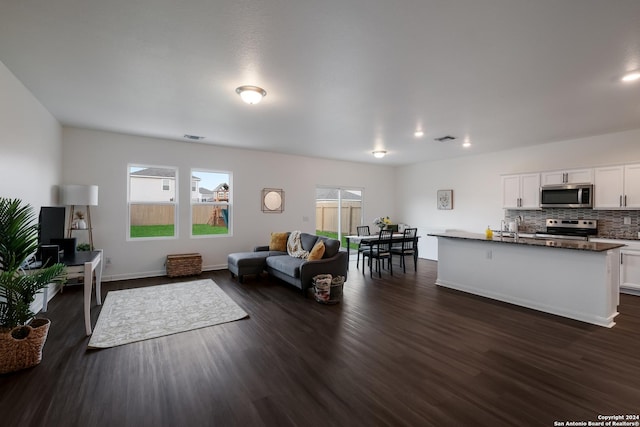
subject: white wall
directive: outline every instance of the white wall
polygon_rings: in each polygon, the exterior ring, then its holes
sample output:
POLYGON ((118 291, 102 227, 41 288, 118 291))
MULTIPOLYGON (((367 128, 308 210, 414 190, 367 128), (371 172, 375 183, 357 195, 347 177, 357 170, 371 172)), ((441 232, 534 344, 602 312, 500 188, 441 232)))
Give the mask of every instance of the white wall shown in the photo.
MULTIPOLYGON (((61 174, 62 128, 57 121, 4 65, 0 63, 0 197, 18 198, 33 206, 36 219, 41 206, 55 205, 57 201, 57 187, 61 174)), ((42 294, 38 294, 31 308, 37 312, 42 306, 42 294)), ((49 294, 50 299, 55 292, 52 285, 49 294)))
POLYGON ((57 121, 4 65, 0 63, 0 197, 19 198, 33 206, 37 213, 41 206, 54 205, 57 201, 57 187, 61 174, 61 166, 62 128, 57 121))
MULTIPOLYGON (((562 169, 640 162, 640 129, 629 131, 553 143, 481 155, 473 155, 461 158, 415 164, 397 169, 397 189, 398 214, 406 223, 419 227, 419 233, 423 236, 432 231, 443 231, 447 229, 458 229, 481 233, 489 226, 498 228, 504 215, 501 206, 500 174, 533 172, 562 169), (437 210, 436 205, 436 193, 438 189, 454 189, 454 210, 437 210)), ((420 257, 437 260, 437 244, 435 238, 422 238, 420 242, 420 257)))
POLYGON ((106 280, 163 274, 166 254, 196 252, 203 254, 203 264, 205 269, 226 268, 228 253, 251 250, 254 246, 268 244, 271 231, 300 230, 313 233, 315 229, 315 189, 317 185, 348 186, 364 188, 364 213, 366 223, 370 223, 374 217, 382 215, 396 217, 394 191, 394 168, 221 147, 198 143, 174 141, 65 127, 63 131, 63 184, 95 184, 99 186, 99 206, 91 209, 95 246, 103 249, 112 262, 104 271, 106 280), (127 241, 127 211, 126 194, 127 163, 178 167, 179 211, 179 237, 173 240, 127 241), (191 239, 189 225, 190 168, 233 171, 233 235, 228 237, 201 238, 191 239), (266 214, 261 211, 260 194, 265 187, 285 189, 285 209, 283 214, 266 214))

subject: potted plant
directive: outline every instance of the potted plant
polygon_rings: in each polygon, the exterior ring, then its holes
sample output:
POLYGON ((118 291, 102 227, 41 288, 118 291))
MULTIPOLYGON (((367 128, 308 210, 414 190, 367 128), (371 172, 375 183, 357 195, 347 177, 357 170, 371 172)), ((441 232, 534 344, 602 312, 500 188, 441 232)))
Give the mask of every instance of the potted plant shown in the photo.
POLYGON ((51 283, 64 281, 65 266, 59 263, 39 269, 23 270, 26 260, 34 254, 38 247, 38 226, 31 206, 23 203, 18 199, 0 198, 0 374, 14 371, 37 365, 42 360, 42 350, 51 323, 48 319, 36 318, 30 307, 34 300, 36 294, 51 283))
POLYGON ((87 224, 85 220, 84 219, 84 213, 81 211, 76 211, 75 214, 76 219, 74 222, 75 228, 79 230, 83 230, 87 229, 87 224))
POLYGON ((91 249, 91 247, 89 243, 81 243, 76 246, 77 251, 90 251, 91 249))

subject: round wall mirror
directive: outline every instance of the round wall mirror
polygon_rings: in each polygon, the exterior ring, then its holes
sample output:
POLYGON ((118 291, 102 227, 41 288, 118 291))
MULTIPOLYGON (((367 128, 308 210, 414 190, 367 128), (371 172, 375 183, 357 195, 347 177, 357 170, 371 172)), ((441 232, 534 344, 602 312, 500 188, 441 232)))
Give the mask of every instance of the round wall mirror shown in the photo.
POLYGON ((270 210, 276 210, 280 208, 281 207, 282 199, 279 193, 278 193, 274 191, 270 191, 265 195, 264 202, 266 208, 270 210))
POLYGON ((284 210, 284 194, 283 190, 279 189, 263 189, 262 194, 262 208, 263 212, 272 212, 279 213, 284 210))

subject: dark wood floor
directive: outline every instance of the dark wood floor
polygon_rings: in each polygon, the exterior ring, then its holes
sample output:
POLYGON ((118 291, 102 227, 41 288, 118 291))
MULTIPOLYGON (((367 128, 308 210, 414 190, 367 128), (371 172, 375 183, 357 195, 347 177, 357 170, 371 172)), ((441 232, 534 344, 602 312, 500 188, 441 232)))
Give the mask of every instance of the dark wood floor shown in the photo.
MULTIPOLYGON (((0 426, 363 426, 553 426, 555 421, 597 421, 599 415, 640 413, 640 297, 622 295, 617 325, 611 330, 435 287, 436 263, 420 259, 417 273, 394 268, 395 277, 369 278, 351 268, 341 305, 324 306, 277 281, 248 279, 240 286, 226 270, 206 273, 250 315, 248 319, 109 349, 87 351, 82 312, 82 289, 70 287, 51 301, 47 316, 53 321, 40 366, 0 377, 0 426)), ((161 278, 105 283, 103 291, 167 283, 173 279, 161 278)), ((94 306, 92 314, 95 324, 100 309, 94 306)))

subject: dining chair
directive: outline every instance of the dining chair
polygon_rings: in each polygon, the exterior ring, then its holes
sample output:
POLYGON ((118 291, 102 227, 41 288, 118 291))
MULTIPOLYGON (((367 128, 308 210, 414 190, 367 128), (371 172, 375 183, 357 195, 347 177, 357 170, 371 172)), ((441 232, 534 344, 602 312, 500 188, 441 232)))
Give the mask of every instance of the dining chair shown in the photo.
POLYGON ((362 251, 363 259, 363 274, 365 274, 365 259, 369 257, 369 264, 370 274, 372 278, 373 266, 373 259, 376 259, 376 269, 381 279, 381 260, 388 260, 390 274, 393 275, 392 266, 391 239, 393 233, 389 230, 380 230, 379 234, 377 239, 370 241, 370 245, 362 251))
POLYGON ((417 246, 417 228, 406 228, 403 233, 403 238, 401 244, 392 246, 391 250, 392 254, 396 254, 400 256, 400 263, 403 268, 403 270, 406 274, 406 265, 405 256, 412 256, 414 261, 414 270, 417 271, 417 253, 418 255, 417 246))
MULTIPOLYGON (((370 243, 361 241, 358 243, 357 254, 357 267, 359 270, 359 261, 360 255, 364 249, 368 247, 370 243)), ((365 226, 357 226, 356 231, 357 229, 357 235, 360 236, 370 236, 370 230, 368 225, 363 225, 365 226)))

